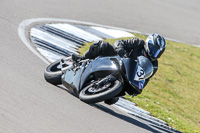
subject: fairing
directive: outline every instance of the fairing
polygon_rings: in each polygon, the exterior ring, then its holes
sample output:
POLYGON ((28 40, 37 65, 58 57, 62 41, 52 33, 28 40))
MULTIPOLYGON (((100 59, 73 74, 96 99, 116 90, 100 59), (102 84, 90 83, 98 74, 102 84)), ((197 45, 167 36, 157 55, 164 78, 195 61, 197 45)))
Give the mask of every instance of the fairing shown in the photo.
POLYGON ((85 62, 81 65, 80 69, 70 69, 65 72, 62 76, 62 82, 64 86, 68 88, 68 89, 76 94, 80 94, 79 93, 84 85, 89 76, 93 73, 98 72, 102 72, 102 73, 106 71, 115 72, 113 71, 118 71, 118 67, 116 63, 110 58, 112 57, 105 57, 101 58, 97 58, 96 60, 92 60, 88 65, 87 62, 85 62))
POLYGON ((146 77, 147 78, 152 75, 153 70, 153 66, 149 59, 143 56, 138 57, 138 58, 139 59, 135 60, 128 58, 121 58, 118 56, 114 56, 116 57, 100 57, 96 59, 89 62, 88 61, 81 64, 83 65, 79 66, 81 68, 67 70, 62 76, 62 79, 63 85, 76 94, 80 94, 79 93, 84 86, 87 81, 88 83, 87 79, 90 79, 90 76, 99 77, 100 74, 103 77, 107 76, 112 73, 118 72, 122 74, 119 78, 121 79, 123 77, 124 82, 128 83, 128 85, 132 90, 133 91, 137 93, 141 93, 141 92, 144 87, 146 77), (141 80, 141 79, 137 81, 135 77, 137 74, 138 67, 139 68, 143 70, 144 70, 144 80, 141 80))
POLYGON ((81 80, 80 89, 83 89, 81 88, 85 85, 84 84, 90 75, 97 72, 104 73, 109 71, 110 72, 118 71, 118 69, 119 69, 117 64, 112 60, 112 57, 101 57, 97 58, 96 60, 94 60, 91 62, 90 63, 85 70, 82 75, 81 80))
POLYGON ((141 93, 141 90, 139 88, 139 82, 134 80, 135 76, 137 62, 135 60, 128 58, 124 58, 122 59, 124 68, 125 68, 125 72, 127 80, 132 88, 133 89, 137 91, 139 93, 141 93))
POLYGON ((86 64, 84 64, 79 68, 81 69, 75 69, 71 68, 65 71, 66 72, 62 75, 61 80, 64 86, 70 90, 70 91, 76 93, 74 94, 78 94, 79 93, 80 79, 81 76, 84 70, 84 65, 86 64))
POLYGON ((153 72, 153 66, 151 62, 150 63, 149 59, 143 56, 140 56, 136 59, 138 60, 134 60, 129 58, 122 58, 124 68, 125 68, 127 80, 131 86, 134 89, 139 93, 141 93, 142 89, 144 88, 145 80, 146 79, 150 77, 153 72), (143 76, 143 78, 139 80, 136 80, 136 76, 138 76, 138 75, 142 77, 143 76), (143 72, 138 74, 138 69, 142 69, 143 71, 143 72), (143 75, 141 75, 142 73, 143 75))

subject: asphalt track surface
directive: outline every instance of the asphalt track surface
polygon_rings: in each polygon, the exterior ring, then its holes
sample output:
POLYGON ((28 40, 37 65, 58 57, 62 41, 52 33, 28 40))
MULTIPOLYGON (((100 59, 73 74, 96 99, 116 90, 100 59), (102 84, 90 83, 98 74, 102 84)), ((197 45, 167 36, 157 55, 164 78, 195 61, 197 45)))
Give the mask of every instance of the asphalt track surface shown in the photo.
POLYGON ((0 132, 5 133, 42 133, 46 132, 51 133, 60 132, 58 133, 67 132, 79 133, 82 132, 130 132, 155 132, 155 130, 138 120, 113 108, 103 104, 89 105, 82 102, 80 100, 64 90, 60 87, 53 86, 44 81, 43 74, 44 70, 47 65, 27 48, 22 42, 18 35, 18 25, 24 20, 34 18, 55 18, 70 19, 96 23, 106 25, 136 30, 147 33, 157 32, 165 36, 185 42, 195 44, 200 44, 200 24, 200 1, 196 0, 168 0, 164 1, 156 0, 145 0, 141 1, 131 0, 103 0, 99 1, 91 0, 58 0, 54 1, 44 0, 35 0, 31 1, 23 0, 0 0, 0 59, 1 63, 0 68, 0 132))

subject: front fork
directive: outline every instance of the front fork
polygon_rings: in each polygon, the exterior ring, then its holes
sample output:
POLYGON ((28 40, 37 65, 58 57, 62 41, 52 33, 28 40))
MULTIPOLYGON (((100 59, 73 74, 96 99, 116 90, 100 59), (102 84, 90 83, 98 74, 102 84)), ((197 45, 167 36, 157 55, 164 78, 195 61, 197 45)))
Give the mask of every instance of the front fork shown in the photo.
POLYGON ((93 83, 93 86, 99 88, 101 88, 103 86, 113 82, 117 80, 120 80, 123 84, 122 79, 122 78, 123 77, 119 76, 119 72, 115 72, 111 74, 102 79, 97 83, 93 83))

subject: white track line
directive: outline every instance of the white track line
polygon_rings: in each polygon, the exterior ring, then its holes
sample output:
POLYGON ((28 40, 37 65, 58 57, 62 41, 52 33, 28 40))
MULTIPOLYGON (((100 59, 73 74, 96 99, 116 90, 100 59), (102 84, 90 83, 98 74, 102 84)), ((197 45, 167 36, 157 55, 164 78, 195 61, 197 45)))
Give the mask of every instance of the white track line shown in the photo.
POLYGON ((27 26, 28 26, 34 22, 36 21, 30 20, 25 20, 21 22, 18 28, 18 34, 23 43, 37 56, 44 62, 47 64, 50 64, 44 57, 40 55, 36 49, 32 47, 32 46, 28 40, 26 36, 25 30, 27 26))

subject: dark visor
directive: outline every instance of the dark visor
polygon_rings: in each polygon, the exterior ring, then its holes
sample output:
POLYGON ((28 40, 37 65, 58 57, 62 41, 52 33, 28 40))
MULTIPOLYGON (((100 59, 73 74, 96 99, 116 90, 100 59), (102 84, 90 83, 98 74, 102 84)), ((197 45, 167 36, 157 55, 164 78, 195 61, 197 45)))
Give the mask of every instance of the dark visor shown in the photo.
POLYGON ((149 48, 151 57, 154 58, 159 58, 161 54, 160 55, 161 51, 159 49, 152 44, 150 43, 148 43, 149 48))

